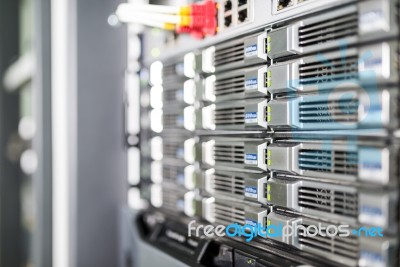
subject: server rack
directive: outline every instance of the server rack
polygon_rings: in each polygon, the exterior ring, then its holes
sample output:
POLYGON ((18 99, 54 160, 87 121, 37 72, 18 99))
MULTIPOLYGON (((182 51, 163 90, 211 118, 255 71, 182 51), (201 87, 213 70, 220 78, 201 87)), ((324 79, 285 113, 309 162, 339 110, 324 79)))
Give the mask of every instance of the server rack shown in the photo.
MULTIPOLYGON (((165 33, 139 29, 128 42, 140 42, 143 47, 142 54, 133 60, 143 67, 135 70, 135 85, 141 96, 129 103, 128 110, 133 106, 140 106, 139 144, 132 145, 137 154, 127 164, 139 164, 143 167, 129 189, 131 200, 125 212, 138 219, 132 224, 142 230, 141 239, 191 266, 296 266, 304 264, 315 266, 395 266, 399 265, 398 163, 398 71, 399 1, 259 1, 218 1, 218 35, 191 44, 186 37, 172 37, 165 33), (364 236, 332 237, 319 233, 312 237, 299 230, 293 238, 256 238, 248 244, 241 238, 188 238, 187 227, 191 220, 196 220, 196 224, 228 225, 234 223, 245 225, 285 225, 296 226, 348 224, 353 230, 362 227, 381 227, 384 236, 373 240, 364 236)), ((129 243, 123 245, 128 252, 129 243)))

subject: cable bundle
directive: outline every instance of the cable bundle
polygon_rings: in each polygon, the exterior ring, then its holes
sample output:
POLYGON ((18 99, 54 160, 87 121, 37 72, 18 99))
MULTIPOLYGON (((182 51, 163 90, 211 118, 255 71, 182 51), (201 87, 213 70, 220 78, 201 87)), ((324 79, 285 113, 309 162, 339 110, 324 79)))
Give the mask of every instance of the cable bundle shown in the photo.
POLYGON ((120 21, 126 23, 136 23, 168 30, 173 30, 179 33, 187 33, 197 38, 202 38, 208 35, 215 35, 217 28, 217 4, 211 0, 205 0, 204 2, 183 6, 148 5, 125 3, 118 6, 116 13, 117 16, 120 21))

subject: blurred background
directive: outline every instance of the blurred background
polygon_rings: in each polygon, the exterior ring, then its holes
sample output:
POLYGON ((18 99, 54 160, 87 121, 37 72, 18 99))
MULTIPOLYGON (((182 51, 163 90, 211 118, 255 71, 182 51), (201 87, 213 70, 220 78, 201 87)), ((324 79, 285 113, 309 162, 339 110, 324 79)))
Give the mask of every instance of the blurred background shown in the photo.
POLYGON ((112 27, 107 20, 118 4, 118 0, 0 0, 0 233, 0 267, 27 266, 116 266, 118 262, 118 251, 119 208, 125 200, 126 162, 124 138, 123 110, 124 96, 124 74, 126 63, 126 30, 122 27, 112 27))

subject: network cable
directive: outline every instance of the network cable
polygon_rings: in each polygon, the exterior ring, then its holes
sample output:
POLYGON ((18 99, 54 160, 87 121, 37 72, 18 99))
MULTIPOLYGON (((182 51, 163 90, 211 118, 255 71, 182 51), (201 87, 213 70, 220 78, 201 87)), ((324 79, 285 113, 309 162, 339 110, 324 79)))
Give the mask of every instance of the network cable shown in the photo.
POLYGON ((132 23, 141 24, 146 26, 160 28, 166 30, 174 31, 179 34, 183 33, 187 33, 197 38, 202 38, 209 35, 215 35, 217 31, 217 13, 218 5, 212 0, 203 1, 205 2, 182 6, 170 6, 162 5, 140 4, 124 3, 119 5, 115 13, 121 23, 132 23))

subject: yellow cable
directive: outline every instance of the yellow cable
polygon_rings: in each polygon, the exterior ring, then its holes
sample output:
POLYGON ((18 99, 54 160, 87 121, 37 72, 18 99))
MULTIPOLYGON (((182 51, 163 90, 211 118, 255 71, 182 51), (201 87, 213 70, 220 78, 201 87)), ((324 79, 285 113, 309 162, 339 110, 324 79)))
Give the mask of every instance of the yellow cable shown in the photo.
POLYGON ((181 15, 180 20, 179 26, 183 27, 186 26, 190 26, 191 24, 191 17, 189 16, 182 16, 181 15))
POLYGON ((169 23, 164 23, 163 29, 168 30, 175 30, 175 24, 169 23))
POLYGON ((191 7, 189 6, 182 6, 179 11, 179 15, 183 16, 187 16, 191 14, 191 7))

